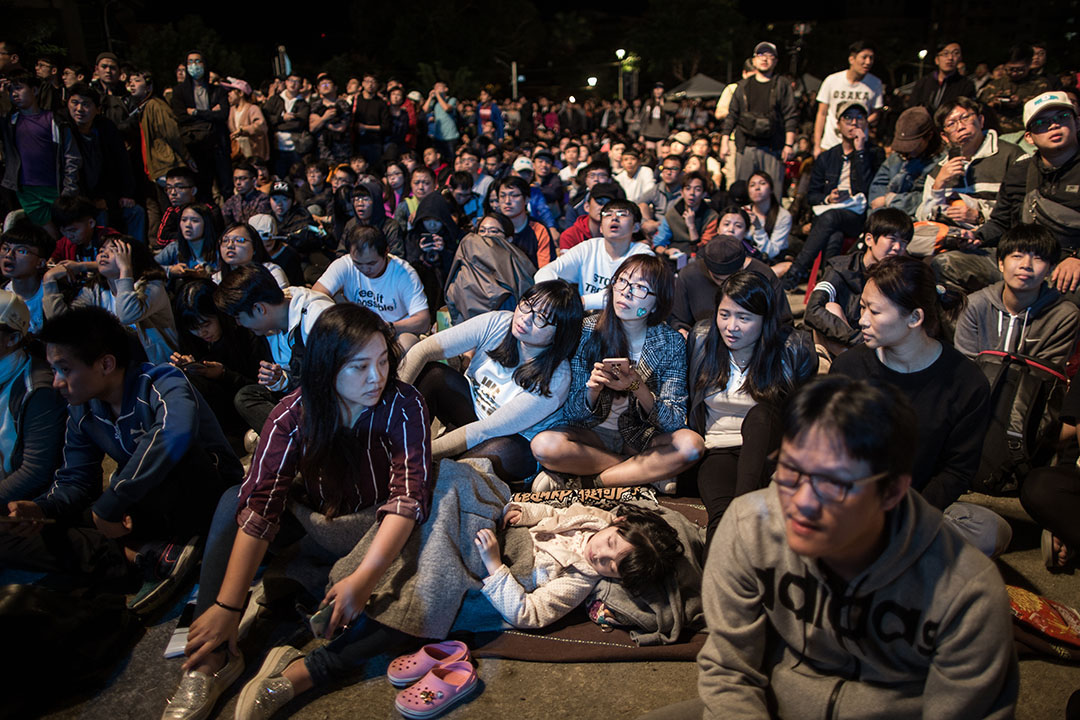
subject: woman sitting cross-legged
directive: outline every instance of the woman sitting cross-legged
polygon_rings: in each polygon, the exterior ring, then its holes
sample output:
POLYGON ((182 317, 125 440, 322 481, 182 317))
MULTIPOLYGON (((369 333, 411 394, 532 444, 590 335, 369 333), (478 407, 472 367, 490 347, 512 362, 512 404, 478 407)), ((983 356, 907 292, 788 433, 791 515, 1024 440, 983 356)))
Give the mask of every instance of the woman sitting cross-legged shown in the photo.
POLYGON ((636 255, 626 259, 615 272, 612 284, 607 289, 604 310, 585 319, 580 344, 571 362, 572 375, 570 392, 558 426, 537 435, 532 442, 533 453, 546 471, 534 484, 534 490, 575 486, 633 486, 663 481, 663 490, 674 484, 670 480, 699 460, 704 449, 701 437, 685 427, 687 391, 685 342, 681 335, 663 322, 669 316, 673 295, 673 276, 666 261, 650 255, 636 255))
POLYGON ((767 485, 767 455, 780 446, 779 410, 784 399, 799 384, 816 375, 818 361, 811 338, 801 330, 780 326, 777 298, 770 282, 757 272, 743 270, 728 277, 718 290, 716 317, 696 323, 688 338, 689 392, 688 426, 704 437, 705 457, 695 470, 699 493, 708 512, 709 539, 733 498, 767 485))
POLYGON ((480 457, 490 459, 499 478, 513 486, 536 474, 537 466, 528 444, 566 401, 572 379, 568 360, 578 346, 584 309, 577 289, 560 280, 542 282, 525 291, 515 310, 487 312, 425 339, 408 352, 402 362, 401 377, 406 383, 415 381, 433 413, 449 430, 433 442, 433 457, 480 457), (470 351, 476 351, 464 375, 437 361, 470 351))
MULTIPOLYGON (((284 397, 264 425, 251 469, 242 485, 223 494, 214 517, 203 558, 195 618, 188 636, 183 677, 164 714, 165 719, 206 718, 223 690, 239 678, 245 664, 237 649, 238 629, 248 590, 258 567, 271 544, 280 548, 300 539, 300 526, 286 504, 290 499, 322 516, 328 525, 343 524, 342 532, 356 531, 350 516, 377 505, 378 531, 356 570, 332 586, 322 604, 334 604, 325 636, 350 623, 363 612, 370 595, 415 528, 429 516, 433 483, 428 413, 422 397, 414 388, 396 379, 397 353, 388 327, 369 309, 346 303, 323 311, 309 335, 300 388, 284 397)), ((365 621, 305 657, 290 646, 276 648, 241 694, 236 718, 267 718, 296 695, 333 678, 345 675, 370 656, 389 649, 406 635, 365 621)))

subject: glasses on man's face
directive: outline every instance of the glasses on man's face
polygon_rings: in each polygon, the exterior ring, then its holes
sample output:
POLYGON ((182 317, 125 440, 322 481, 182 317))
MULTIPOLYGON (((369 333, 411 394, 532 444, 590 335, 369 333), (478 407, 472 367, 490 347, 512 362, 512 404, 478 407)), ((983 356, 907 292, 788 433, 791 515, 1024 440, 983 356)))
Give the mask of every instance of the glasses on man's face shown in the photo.
POLYGON ((852 126, 856 125, 864 119, 864 117, 860 115, 845 115, 840 118, 841 123, 852 126))
POLYGON ((223 246, 242 246, 251 242, 246 236, 241 236, 229 235, 221 238, 220 243, 223 246))
POLYGON ((973 112, 968 112, 946 121, 943 125, 943 130, 948 131, 958 128, 963 124, 965 124, 972 120, 975 116, 973 112))
POLYGON ((179 192, 190 189, 194 186, 186 184, 166 184, 164 189, 166 193, 173 192, 179 192))
POLYGON ((853 488, 882 480, 888 476, 888 472, 877 473, 867 477, 853 480, 842 480, 823 473, 808 473, 780 459, 780 451, 776 450, 767 457, 768 461, 777 463, 772 479, 783 493, 794 495, 805 478, 809 482, 816 497, 823 503, 842 503, 853 488))
POLYGON ((1035 134, 1039 134, 1047 132, 1053 125, 1062 126, 1069 122, 1074 116, 1073 112, 1068 110, 1064 110, 1051 116, 1038 117, 1030 121, 1028 125, 1028 130, 1035 134))
POLYGON ((518 311, 526 315, 531 315, 534 329, 543 329, 554 322, 549 316, 539 311, 527 300, 523 298, 519 302, 517 306, 518 311))
POLYGON ((637 299, 644 299, 651 295, 655 294, 648 286, 638 283, 632 283, 624 277, 619 277, 614 284, 614 290, 621 294, 625 293, 629 288, 631 296, 637 299))
POLYGON ((630 210, 604 210, 601 214, 601 218, 629 218, 631 214, 630 210))
POLYGON ((23 258, 29 255, 37 255, 37 252, 32 248, 21 245, 14 245, 6 243, 0 245, 0 256, 5 256, 13 253, 16 257, 23 258))
POLYGON ((677 166, 672 165, 672 166, 661 166, 661 172, 668 172, 675 173, 681 169, 677 166))
POLYGON ((588 173, 585 179, 594 181, 599 182, 607 181, 608 177, 607 173, 588 173))

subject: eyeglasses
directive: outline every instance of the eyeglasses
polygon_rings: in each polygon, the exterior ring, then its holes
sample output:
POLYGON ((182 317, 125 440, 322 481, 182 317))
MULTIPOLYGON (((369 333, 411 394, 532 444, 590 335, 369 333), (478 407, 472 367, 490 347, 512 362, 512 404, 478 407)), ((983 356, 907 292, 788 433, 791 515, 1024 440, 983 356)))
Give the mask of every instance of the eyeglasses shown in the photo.
POLYGON ((948 131, 958 127, 962 124, 966 124, 974 118, 975 114, 971 112, 968 112, 947 121, 943 125, 944 130, 948 131))
POLYGON ((591 172, 586 175, 586 180, 605 181, 609 178, 608 173, 600 172, 591 172))
POLYGON ((244 245, 251 242, 246 236, 234 236, 226 236, 221 238, 220 243, 222 246, 233 245, 244 245))
POLYGON ((678 172, 681 168, 678 166, 671 165, 671 166, 661 166, 661 172, 678 172))
POLYGON ((527 300, 523 298, 519 302, 517 306, 518 311, 524 314, 532 316, 532 324, 535 329, 542 329, 555 322, 549 316, 539 311, 527 300))
POLYGON ((628 210, 606 210, 601 213, 601 217, 627 218, 631 216, 631 212, 628 210))
POLYGON ((862 121, 866 118, 860 114, 861 115, 842 115, 839 121, 848 125, 857 125, 861 121, 862 121))
POLYGON ((776 450, 766 458, 771 462, 775 462, 777 466, 772 478, 782 492, 793 495, 798 489, 804 478, 809 481, 815 496, 823 503, 842 503, 853 488, 879 481, 889 476, 888 472, 877 473, 864 478, 853 480, 842 480, 826 474, 810 474, 779 459, 780 451, 776 450))
POLYGON ((166 193, 174 191, 181 191, 190 189, 194 186, 186 184, 166 184, 164 189, 166 193))
POLYGON ((637 283, 632 283, 624 277, 619 277, 614 284, 614 292, 623 293, 629 288, 632 296, 637 299, 644 299, 651 295, 656 295, 648 286, 637 283))
POLYGON ((1061 126, 1073 119, 1074 113, 1069 110, 1064 110, 1054 115, 1050 116, 1037 117, 1028 123, 1028 130, 1033 133, 1038 134, 1047 132, 1052 126, 1056 125, 1061 126))
POLYGON ((0 256, 4 256, 9 254, 13 254, 18 257, 22 258, 31 255, 37 255, 38 253, 32 248, 20 245, 14 245, 6 243, 0 245, 0 256))
POLYGON ((502 228, 494 226, 487 226, 485 227, 480 227, 477 231, 478 235, 484 236, 505 237, 506 235, 502 228))

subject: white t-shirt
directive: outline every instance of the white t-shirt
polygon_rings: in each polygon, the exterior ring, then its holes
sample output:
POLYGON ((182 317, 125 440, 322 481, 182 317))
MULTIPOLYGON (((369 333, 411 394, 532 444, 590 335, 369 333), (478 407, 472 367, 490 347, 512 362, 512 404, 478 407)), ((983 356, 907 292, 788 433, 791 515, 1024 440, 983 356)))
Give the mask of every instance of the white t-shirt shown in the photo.
POLYGON ((345 301, 366 307, 376 312, 385 321, 389 323, 401 320, 428 309, 427 301, 422 284, 415 270, 404 261, 393 255, 388 255, 387 267, 380 277, 370 278, 359 271, 349 255, 344 255, 330 264, 318 281, 333 295, 341 291, 345 301))
POLYGON ((638 254, 653 254, 652 250, 644 243, 632 242, 625 254, 614 259, 608 254, 603 237, 596 237, 580 243, 560 255, 553 261, 537 271, 533 278, 536 283, 549 280, 562 279, 572 284, 578 284, 585 310, 598 310, 603 308, 605 291, 610 284, 615 271, 627 257, 638 254))
POLYGON ((841 102, 852 100, 860 101, 865 105, 871 114, 883 107, 883 87, 880 79, 869 73, 860 81, 851 84, 847 78, 847 70, 831 74, 825 78, 817 95, 817 101, 829 105, 820 145, 823 151, 841 143, 837 130, 836 109, 841 102))
POLYGON ((640 202, 650 194, 656 185, 653 169, 642 164, 633 178, 628 175, 624 169, 615 174, 614 179, 623 189, 628 200, 635 203, 640 202))
MULTIPOLYGON (((40 283, 37 291, 32 297, 22 297, 28 308, 30 313, 30 333, 37 333, 41 328, 44 322, 43 299, 43 283, 40 283)), ((9 282, 4 288, 11 292, 15 292, 13 284, 9 282)))
POLYGON ((706 411, 706 425, 705 444, 706 448, 721 448, 738 447, 743 444, 741 428, 747 413, 757 402, 748 393, 741 391, 746 378, 746 371, 741 371, 729 357, 730 373, 727 387, 705 397, 706 411))

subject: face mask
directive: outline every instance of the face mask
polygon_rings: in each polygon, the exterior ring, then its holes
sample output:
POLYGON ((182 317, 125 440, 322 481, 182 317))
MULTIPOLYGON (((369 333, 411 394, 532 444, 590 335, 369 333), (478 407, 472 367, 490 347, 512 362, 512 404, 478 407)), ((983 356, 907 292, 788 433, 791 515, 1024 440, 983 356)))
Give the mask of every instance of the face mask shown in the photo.
POLYGON ((205 69, 202 64, 189 63, 187 66, 187 72, 189 76, 196 80, 202 79, 204 75, 205 69))

